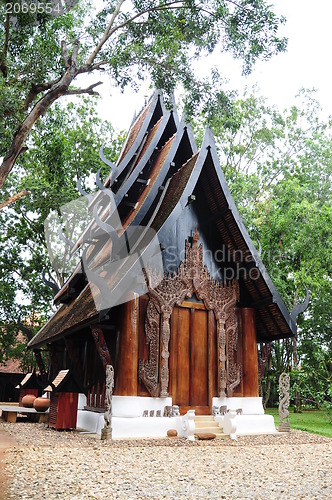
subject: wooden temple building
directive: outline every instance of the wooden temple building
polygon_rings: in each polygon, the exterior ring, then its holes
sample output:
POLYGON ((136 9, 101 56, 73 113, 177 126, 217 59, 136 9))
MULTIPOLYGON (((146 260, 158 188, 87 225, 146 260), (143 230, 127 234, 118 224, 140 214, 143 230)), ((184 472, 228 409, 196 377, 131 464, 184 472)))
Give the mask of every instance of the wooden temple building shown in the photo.
MULTIPOLYGON (((83 265, 79 265, 55 298, 57 311, 29 343, 30 348, 48 349, 50 357, 50 381, 62 370, 69 369, 81 391, 78 404, 84 428, 90 426, 104 409, 105 367, 110 364, 114 367, 113 412, 115 432, 117 417, 124 430, 116 435, 134 435, 131 430, 141 421, 148 422, 146 429, 151 429, 156 418, 142 419, 144 411, 160 410, 163 416, 166 407, 178 405, 181 417, 194 410, 197 415, 211 414, 214 407, 225 405, 231 409, 241 408, 243 414, 265 416, 258 392, 258 365, 257 344, 294 336, 296 332, 296 325, 278 294, 242 221, 231 195, 220 166, 212 133, 207 129, 201 148, 197 149, 190 125, 178 119, 176 110, 167 110, 160 93, 156 92, 134 120, 119 158, 104 186, 112 189, 123 231, 139 226, 153 229, 158 236, 164 272, 159 278, 146 271, 146 293, 140 293, 140 279, 130 281, 131 287, 126 292, 126 299, 113 307, 99 311, 92 292, 99 284, 89 282, 83 265)), ((119 262, 118 270, 111 276, 102 275, 111 295, 134 267, 119 262)), ((93 260, 101 267, 107 253, 102 246, 93 260)), ((98 217, 107 222, 107 209, 98 217)))

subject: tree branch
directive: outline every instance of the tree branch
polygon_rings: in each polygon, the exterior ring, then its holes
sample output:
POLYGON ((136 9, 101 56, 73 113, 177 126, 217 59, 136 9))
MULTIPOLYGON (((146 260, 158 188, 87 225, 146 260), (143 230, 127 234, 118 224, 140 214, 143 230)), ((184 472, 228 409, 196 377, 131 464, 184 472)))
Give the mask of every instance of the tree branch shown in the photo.
POLYGON ((3 202, 0 203, 0 210, 1 210, 7 206, 15 202, 23 197, 27 196, 29 193, 25 188, 18 193, 9 197, 8 199, 3 202))
POLYGON ((116 26, 112 29, 109 29, 107 36, 104 43, 109 39, 114 32, 126 26, 132 22, 136 19, 150 12, 154 12, 172 9, 185 8, 190 8, 189 6, 185 6, 181 0, 175 0, 173 1, 160 6, 152 7, 146 9, 136 14, 135 15, 116 26), (176 8, 175 4, 180 4, 176 8))
POLYGON ((76 68, 77 64, 77 60, 80 43, 78 39, 76 39, 73 44, 73 49, 71 59, 71 65, 75 65, 76 68))
POLYGON ((95 95, 99 95, 99 93, 94 91, 93 89, 97 86, 101 85, 103 82, 99 81, 101 82, 98 82, 89 86, 88 88, 84 89, 68 89, 66 93, 63 95, 77 95, 84 94, 95 95))
POLYGON ((9 34, 10 20, 8 12, 6 15, 5 34, 5 36, 4 47, 0 62, 0 69, 5 79, 6 77, 7 79, 8 69, 7 71, 6 58, 8 49, 9 39, 9 34))
POLYGON ((108 39, 109 38, 108 33, 113 25, 114 22, 120 11, 121 7, 125 0, 119 0, 119 1, 113 13, 110 21, 100 41, 90 55, 87 61, 87 66, 91 66, 95 58, 103 46, 104 44, 108 39))
POLYGON ((53 85, 39 100, 34 106, 20 125, 17 130, 13 138, 11 145, 0 166, 0 188, 2 187, 7 177, 14 165, 18 157, 22 150, 25 141, 31 131, 33 126, 40 117, 46 114, 51 105, 59 98, 67 93, 69 86, 77 75, 77 69, 75 65, 72 67, 68 67, 65 73, 58 82, 53 85))
POLYGON ((24 110, 27 110, 29 106, 33 101, 38 94, 43 91, 49 90, 50 88, 61 80, 61 76, 55 80, 49 82, 37 84, 32 83, 29 93, 26 98, 24 104, 24 110))
POLYGON ((103 60, 94 64, 90 65, 87 64, 80 67, 77 72, 79 74, 84 73, 91 72, 97 69, 104 70, 101 66, 108 64, 108 62, 107 60, 103 60))

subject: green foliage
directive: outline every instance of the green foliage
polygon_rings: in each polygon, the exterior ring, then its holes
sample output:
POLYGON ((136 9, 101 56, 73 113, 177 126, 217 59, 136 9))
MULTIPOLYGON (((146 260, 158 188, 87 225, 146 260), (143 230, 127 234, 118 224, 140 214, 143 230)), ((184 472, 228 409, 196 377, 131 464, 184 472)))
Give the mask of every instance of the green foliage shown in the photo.
POLYGON ((83 2, 69 13, 53 20, 44 14, 38 15, 38 24, 35 25, 34 20, 28 14, 18 14, 18 23, 15 29, 11 22, 7 21, 5 12, 7 2, 1 1, 0 6, 0 101, 0 156, 4 156, 12 140, 12 135, 26 115, 27 110, 32 103, 27 103, 28 95, 34 86, 57 78, 64 68, 60 48, 61 40, 65 38, 72 40, 78 36, 84 29, 84 7, 83 2), (9 35, 6 50, 6 32, 7 22, 9 35))
POLYGON ((66 276, 52 273, 47 251, 44 230, 44 222, 51 210, 59 210, 62 205, 80 196, 75 185, 78 179, 86 180, 101 167, 101 178, 109 174, 109 168, 99 159, 99 147, 105 144, 104 153, 112 161, 116 160, 124 138, 115 134, 111 125, 107 122, 103 122, 98 118, 92 101, 86 98, 78 105, 69 102, 65 109, 57 105, 38 123, 29 140, 29 150, 19 159, 16 172, 8 181, 2 194, 4 199, 17 190, 25 188, 29 191, 28 195, 0 212, 0 341, 1 345, 0 356, 11 356, 23 349, 16 337, 18 329, 16 325, 19 314, 25 324, 25 318, 29 318, 30 328, 37 331, 49 316, 52 293, 42 280, 43 271, 47 279, 62 285, 66 276))

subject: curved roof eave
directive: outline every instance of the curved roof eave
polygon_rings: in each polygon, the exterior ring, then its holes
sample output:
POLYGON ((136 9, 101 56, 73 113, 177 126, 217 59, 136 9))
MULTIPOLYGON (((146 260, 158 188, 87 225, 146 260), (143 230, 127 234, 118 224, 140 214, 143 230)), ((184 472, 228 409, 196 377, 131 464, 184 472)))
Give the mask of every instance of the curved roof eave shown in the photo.
POLYGON ((214 167, 228 204, 230 210, 236 222, 244 240, 254 260, 256 266, 259 270, 271 294, 273 303, 277 304, 287 323, 294 335, 296 335, 297 327, 296 323, 291 319, 290 314, 283 301, 276 289, 254 245, 238 211, 221 168, 216 148, 213 134, 211 130, 207 129, 203 142, 202 148, 210 146, 210 151, 213 161, 214 167))

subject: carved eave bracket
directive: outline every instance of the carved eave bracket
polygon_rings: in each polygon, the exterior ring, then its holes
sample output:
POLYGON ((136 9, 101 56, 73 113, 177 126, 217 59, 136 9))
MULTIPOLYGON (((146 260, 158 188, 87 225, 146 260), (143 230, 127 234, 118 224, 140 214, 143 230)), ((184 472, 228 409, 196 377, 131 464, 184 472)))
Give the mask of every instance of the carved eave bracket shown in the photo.
POLYGON ((167 397, 169 380, 169 359, 170 319, 175 305, 181 306, 184 299, 192 297, 194 292, 203 302, 207 310, 213 310, 217 321, 218 355, 218 392, 220 397, 225 397, 228 379, 231 392, 240 382, 241 373, 236 365, 236 378, 231 369, 227 375, 226 360, 227 332, 228 327, 231 345, 237 345, 237 327, 232 324, 227 326, 226 322, 234 309, 239 296, 239 289, 237 281, 223 285, 211 278, 208 268, 203 263, 203 245, 198 245, 199 235, 196 229, 192 239, 192 247, 186 239, 185 246, 185 260, 181 262, 177 272, 170 274, 165 273, 162 277, 158 276, 151 270, 146 270, 145 275, 150 299, 147 310, 145 328, 147 341, 150 345, 150 355, 148 361, 139 360, 139 377, 152 396, 167 397))
POLYGON ((106 366, 112 364, 111 356, 110 355, 104 336, 102 328, 95 326, 91 326, 91 332, 98 352, 103 365, 105 372, 106 370, 106 366))

